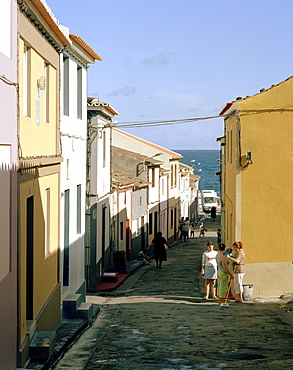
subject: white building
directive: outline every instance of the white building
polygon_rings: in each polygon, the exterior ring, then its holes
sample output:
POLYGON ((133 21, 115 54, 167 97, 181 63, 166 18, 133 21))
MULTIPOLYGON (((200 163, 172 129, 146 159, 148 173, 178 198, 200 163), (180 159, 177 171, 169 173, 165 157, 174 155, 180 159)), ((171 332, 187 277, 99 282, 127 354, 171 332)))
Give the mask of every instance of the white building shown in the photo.
POLYGON ((148 193, 148 243, 151 243, 157 231, 161 230, 161 225, 166 231, 165 236, 170 244, 177 240, 178 224, 178 213, 179 191, 178 183, 179 163, 179 159, 183 157, 179 154, 167 149, 122 131, 115 128, 113 130, 113 138, 112 142, 114 146, 141 154, 146 157, 139 171, 139 176, 144 173, 149 184, 148 193), (162 191, 166 188, 167 198, 165 192, 161 202, 162 191), (163 173, 160 169, 167 171, 163 173), (162 220, 163 224, 159 224, 162 220))
POLYGON ((87 182, 86 221, 87 234, 86 241, 86 270, 87 288, 95 290, 101 281, 102 277, 104 271, 110 271, 112 262, 111 233, 111 177, 111 141, 113 118, 119 114, 110 104, 101 102, 97 99, 89 98, 87 107, 88 111, 87 170, 87 182))
MULTIPOLYGON (((60 66, 61 83, 60 102, 60 126, 61 146, 63 161, 61 165, 61 182, 60 186, 61 196, 60 241, 61 256, 60 261, 60 274, 62 285, 62 303, 69 294, 81 294, 85 302, 86 285, 85 280, 85 217, 86 183, 87 143, 87 73, 88 65, 93 63, 97 60, 101 60, 100 56, 80 37, 73 34, 69 34, 71 45, 65 47, 61 55, 60 66)), ((68 28, 63 28, 69 33, 68 28)))

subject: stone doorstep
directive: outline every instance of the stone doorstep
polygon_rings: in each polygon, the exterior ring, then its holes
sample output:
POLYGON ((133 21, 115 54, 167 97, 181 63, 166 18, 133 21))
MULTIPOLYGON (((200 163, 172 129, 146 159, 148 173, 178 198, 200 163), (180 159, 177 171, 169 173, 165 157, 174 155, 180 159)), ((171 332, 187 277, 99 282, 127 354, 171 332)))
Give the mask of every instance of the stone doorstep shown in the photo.
POLYGON ((118 280, 118 272, 107 272, 103 273, 102 277, 102 281, 105 282, 117 282, 118 280))
POLYGON ((67 295, 63 302, 63 307, 64 311, 72 312, 76 310, 80 305, 82 302, 82 295, 80 294, 70 294, 68 295, 67 295))
POLYGON ((52 353, 55 347, 56 339, 56 332, 54 331, 39 331, 41 332, 36 332, 30 344, 29 353, 30 358, 35 359, 48 359, 52 353))
POLYGON ((93 304, 90 302, 84 302, 77 308, 76 312, 76 316, 81 319, 90 320, 90 319, 93 315, 93 304))

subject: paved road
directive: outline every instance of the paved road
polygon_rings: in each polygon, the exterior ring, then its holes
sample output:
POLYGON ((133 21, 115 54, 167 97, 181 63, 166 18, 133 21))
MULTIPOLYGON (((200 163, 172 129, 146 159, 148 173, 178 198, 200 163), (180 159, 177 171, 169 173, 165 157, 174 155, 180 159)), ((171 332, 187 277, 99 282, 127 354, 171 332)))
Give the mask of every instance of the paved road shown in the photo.
POLYGON ((207 220, 208 235, 204 238, 194 238, 188 242, 179 244, 168 251, 168 261, 164 263, 162 270, 155 269, 154 263, 142 267, 131 276, 114 292, 103 296, 97 295, 88 296, 88 300, 101 305, 101 312, 90 329, 85 332, 53 369, 66 369, 77 370, 106 369, 125 370, 136 369, 161 370, 210 369, 233 369, 237 368, 250 369, 293 369, 293 314, 288 306, 279 302, 259 303, 254 302, 230 303, 228 308, 219 307, 214 300, 203 301, 204 287, 203 280, 199 274, 202 253, 208 240, 216 242, 215 230, 219 227, 218 222, 212 223, 207 220))

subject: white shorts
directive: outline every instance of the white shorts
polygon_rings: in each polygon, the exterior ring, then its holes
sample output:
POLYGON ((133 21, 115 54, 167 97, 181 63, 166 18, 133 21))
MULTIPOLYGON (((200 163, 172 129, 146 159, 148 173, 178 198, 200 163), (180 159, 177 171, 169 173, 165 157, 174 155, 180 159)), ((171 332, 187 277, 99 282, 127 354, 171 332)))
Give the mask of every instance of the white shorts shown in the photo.
POLYGON ((242 284, 245 273, 234 273, 234 285, 235 293, 239 295, 239 294, 243 293, 243 284, 242 284))

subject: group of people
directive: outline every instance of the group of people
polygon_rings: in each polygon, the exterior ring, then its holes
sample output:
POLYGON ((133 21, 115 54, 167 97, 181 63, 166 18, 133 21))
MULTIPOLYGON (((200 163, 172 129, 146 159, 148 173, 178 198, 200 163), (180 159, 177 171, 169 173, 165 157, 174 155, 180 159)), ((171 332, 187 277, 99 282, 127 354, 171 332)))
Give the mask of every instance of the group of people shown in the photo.
POLYGON ((205 281, 205 294, 204 299, 208 299, 210 292, 213 299, 218 299, 218 304, 220 305, 226 301, 231 287, 232 281, 234 282, 235 302, 242 302, 243 285, 242 284, 243 278, 245 274, 245 262, 246 258, 242 243, 240 242, 235 242, 232 244, 232 248, 226 248, 225 243, 220 243, 218 251, 214 250, 214 246, 212 242, 207 242, 207 251, 204 252, 202 256, 202 261, 201 274, 205 281), (232 268, 230 264, 234 264, 232 268), (216 281, 217 283, 217 289, 216 286, 216 281), (217 297, 216 294, 216 289, 217 291, 217 297))
MULTIPOLYGON (((194 230, 194 226, 195 227, 194 223, 190 224, 189 218, 187 216, 184 220, 184 216, 183 218, 182 216, 179 222, 179 230, 180 236, 179 234, 179 239, 184 241, 184 242, 189 240, 189 234, 190 226, 194 230)), ((193 230, 193 235, 194 233, 194 231, 193 230)))

